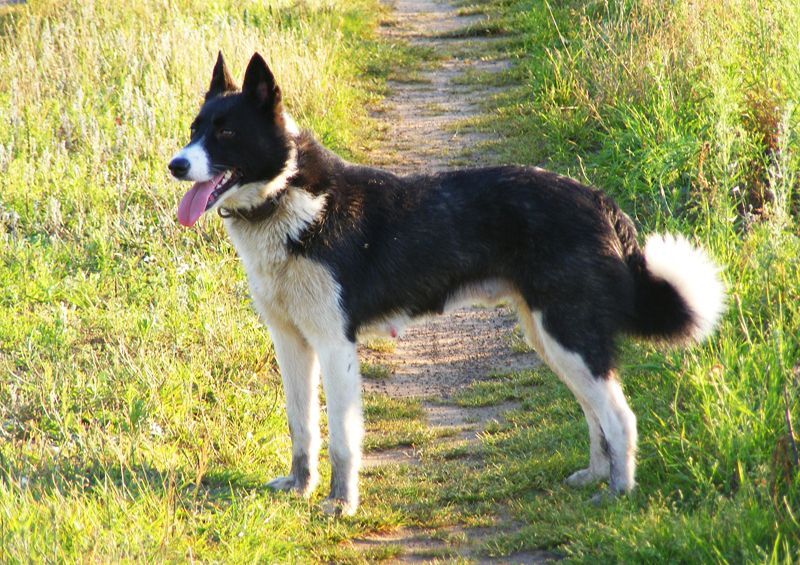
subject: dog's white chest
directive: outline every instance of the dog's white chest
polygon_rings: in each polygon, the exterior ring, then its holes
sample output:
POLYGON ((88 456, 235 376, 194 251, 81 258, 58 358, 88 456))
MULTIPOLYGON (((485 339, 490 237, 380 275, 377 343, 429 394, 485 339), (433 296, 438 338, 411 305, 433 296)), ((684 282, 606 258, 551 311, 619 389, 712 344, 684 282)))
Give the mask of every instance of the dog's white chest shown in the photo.
POLYGON ((340 306, 340 288, 330 271, 322 264, 307 258, 289 253, 286 244, 286 232, 273 226, 255 227, 226 222, 226 226, 245 270, 255 308, 267 325, 291 323, 303 332, 306 336, 335 334, 340 335, 344 330, 344 318, 340 306))

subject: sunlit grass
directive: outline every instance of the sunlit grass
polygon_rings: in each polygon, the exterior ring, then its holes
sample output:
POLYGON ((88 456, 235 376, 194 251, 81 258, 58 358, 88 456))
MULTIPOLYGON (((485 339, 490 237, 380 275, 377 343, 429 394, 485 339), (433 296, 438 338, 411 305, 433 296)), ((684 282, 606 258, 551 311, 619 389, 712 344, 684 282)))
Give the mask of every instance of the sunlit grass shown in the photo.
MULTIPOLYGON (((269 339, 251 310, 242 271, 217 219, 208 216, 193 230, 179 229, 173 217, 181 189, 167 178, 165 162, 183 142, 220 48, 238 79, 253 50, 265 55, 283 88, 288 110, 331 148, 360 160, 374 140, 365 106, 385 89, 383 78, 413 74, 413 61, 435 55, 375 39, 376 7, 372 1, 224 1, 60 2, 45 0, 0 10, 0 561, 338 561, 397 557, 397 547, 359 556, 342 541, 367 533, 409 526, 492 525, 501 514, 520 527, 485 542, 484 555, 506 555, 520 549, 552 549, 576 560, 753 562, 798 560, 800 487, 785 416, 800 427, 800 231, 798 227, 798 120, 800 9, 796 1, 744 2, 486 2, 477 7, 496 19, 484 29, 499 32, 519 63, 497 82, 516 85, 490 104, 485 126, 503 133, 496 150, 505 162, 542 164, 607 189, 646 231, 680 231, 703 243, 725 268, 730 305, 718 334, 697 348, 663 352, 644 346, 624 346, 619 364, 640 426, 639 489, 632 497, 603 507, 587 505, 592 490, 573 491, 560 484, 565 475, 586 464, 588 445, 582 413, 569 392, 546 370, 507 375, 476 385, 456 400, 467 407, 513 400, 522 404, 505 422, 491 424, 470 448, 425 428, 420 403, 367 396, 368 449, 414 447, 422 465, 371 469, 365 475, 362 508, 356 518, 330 522, 315 510, 323 489, 310 502, 264 490, 263 483, 288 469, 291 455, 280 387, 269 339)), ((375 343, 372 349, 391 354, 391 345, 375 343)))
POLYGON ((243 274, 217 219, 209 217, 193 230, 180 229, 174 217, 180 188, 167 177, 166 161, 188 138, 188 126, 206 88, 217 51, 222 50, 238 79, 254 50, 265 55, 284 90, 286 105, 298 122, 345 155, 358 155, 372 140, 361 132, 378 74, 364 70, 384 56, 372 37, 377 11, 373 2, 208 2, 147 0, 135 3, 39 1, 5 10, 0 19, 0 288, 0 561, 55 560, 121 561, 130 560, 292 561, 342 536, 311 509, 315 503, 267 493, 262 484, 287 470, 291 459, 279 380, 268 336, 252 312, 243 274))
MULTIPOLYGON (((570 522, 558 504, 553 513, 544 512, 539 499, 520 506, 521 519, 541 522, 530 527, 540 532, 561 523, 581 528, 558 543, 578 559, 599 554, 626 560, 789 561, 799 558, 800 522, 794 509, 800 502, 800 472, 793 456, 786 415, 797 426, 800 419, 800 264, 799 191, 798 184, 800 118, 795 95, 800 89, 800 4, 792 0, 775 0, 754 6, 746 1, 705 2, 545 2, 526 0, 483 5, 492 18, 515 32, 521 62, 508 74, 522 83, 492 101, 482 127, 503 133, 504 139, 495 148, 506 161, 539 163, 608 190, 645 231, 681 231, 708 248, 721 265, 728 285, 728 310, 718 332, 704 344, 690 349, 661 352, 643 346, 626 346, 621 361, 626 388, 639 419, 641 440, 639 481, 641 494, 620 507, 637 518, 627 527, 616 517, 594 532, 570 522)), ((525 529, 516 540, 526 547, 538 547, 531 529, 525 529)))

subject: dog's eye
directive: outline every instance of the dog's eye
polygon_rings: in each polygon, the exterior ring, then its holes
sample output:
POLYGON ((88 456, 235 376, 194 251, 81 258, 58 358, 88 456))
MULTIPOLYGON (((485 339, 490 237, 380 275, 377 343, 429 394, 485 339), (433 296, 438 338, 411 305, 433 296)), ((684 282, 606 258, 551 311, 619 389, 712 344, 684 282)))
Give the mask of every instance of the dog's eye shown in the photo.
POLYGON ((224 129, 219 129, 217 132, 217 137, 220 139, 230 139, 234 137, 236 133, 232 130, 222 128, 224 129))

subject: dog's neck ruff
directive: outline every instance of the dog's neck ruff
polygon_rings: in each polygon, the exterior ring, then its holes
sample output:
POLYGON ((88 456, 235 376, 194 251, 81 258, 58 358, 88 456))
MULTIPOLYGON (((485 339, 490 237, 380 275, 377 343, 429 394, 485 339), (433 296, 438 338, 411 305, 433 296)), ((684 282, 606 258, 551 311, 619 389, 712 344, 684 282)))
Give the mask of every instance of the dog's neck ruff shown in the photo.
POLYGON ((289 189, 285 188, 272 195, 264 200, 261 204, 254 207, 245 209, 241 208, 231 208, 220 207, 217 211, 219 216, 224 219, 233 218, 252 223, 262 222, 268 219, 275 213, 279 206, 282 199, 289 189))

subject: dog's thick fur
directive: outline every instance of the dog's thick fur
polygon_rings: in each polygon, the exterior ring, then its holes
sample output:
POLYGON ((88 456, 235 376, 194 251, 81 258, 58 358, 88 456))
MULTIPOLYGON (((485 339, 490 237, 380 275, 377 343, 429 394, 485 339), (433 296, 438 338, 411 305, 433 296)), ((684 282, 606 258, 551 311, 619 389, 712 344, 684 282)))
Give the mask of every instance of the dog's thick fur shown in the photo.
POLYGON ((206 99, 194 123, 190 143, 169 163, 175 177, 214 184, 214 193, 198 212, 182 212, 181 221, 190 226, 204 210, 218 209, 244 265, 256 309, 270 330, 283 380, 293 451, 291 471, 269 485, 306 494, 315 489, 320 442, 317 391, 320 373, 327 397, 332 479, 326 510, 350 514, 356 510, 363 429, 356 338, 374 332, 396 336, 412 318, 442 312, 464 302, 512 300, 529 342, 573 392, 585 413, 590 433, 590 466, 571 475, 566 482, 578 486, 607 478, 612 493, 628 492, 634 485, 636 419, 627 404, 614 370, 615 341, 621 333, 669 342, 700 340, 711 332, 722 310, 724 291, 713 262, 681 237, 651 236, 642 251, 632 221, 602 192, 538 168, 507 166, 401 177, 386 171, 347 163, 318 144, 308 132, 300 132, 283 109, 280 90, 264 60, 256 53, 249 63, 241 91, 234 85, 220 53, 206 99))

